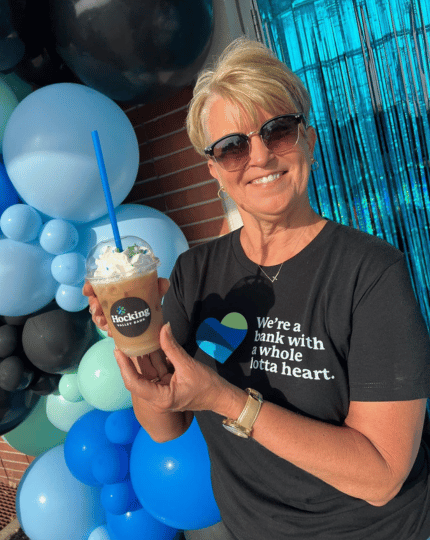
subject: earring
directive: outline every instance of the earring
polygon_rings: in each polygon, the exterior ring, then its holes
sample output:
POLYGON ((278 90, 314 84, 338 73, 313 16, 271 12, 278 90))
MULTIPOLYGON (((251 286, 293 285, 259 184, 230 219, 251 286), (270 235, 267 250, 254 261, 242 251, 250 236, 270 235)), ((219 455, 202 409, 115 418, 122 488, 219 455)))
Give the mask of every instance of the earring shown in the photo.
POLYGON ((217 195, 219 199, 223 200, 223 196, 222 198, 221 193, 224 193, 225 191, 224 187, 222 185, 218 191, 217 195))
POLYGON ((312 156, 311 161, 311 170, 314 172, 318 170, 319 168, 319 164, 317 160, 315 160, 312 156))

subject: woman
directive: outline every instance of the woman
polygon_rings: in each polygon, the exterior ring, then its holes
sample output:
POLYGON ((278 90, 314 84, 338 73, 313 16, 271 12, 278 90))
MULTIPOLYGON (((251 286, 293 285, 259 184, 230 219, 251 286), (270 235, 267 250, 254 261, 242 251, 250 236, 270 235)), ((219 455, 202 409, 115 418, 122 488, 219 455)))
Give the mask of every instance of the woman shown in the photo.
MULTIPOLYGON (((211 457, 213 490, 224 522, 207 537, 240 540, 322 539, 327 540, 424 540, 430 536, 429 451, 422 437, 429 386, 429 337, 415 300, 402 254, 383 240, 321 218, 310 206, 307 189, 317 133, 307 124, 311 100, 301 81, 262 45, 242 39, 230 44, 213 71, 206 71, 198 78, 187 121, 188 134, 197 152, 207 156, 210 173, 235 202, 243 220, 242 228, 214 241, 192 248, 178 258, 164 302, 165 325, 160 334, 161 350, 148 357, 130 359, 117 350, 115 354, 127 388, 131 391, 137 419, 156 441, 166 441, 182 434, 196 415, 211 457)), ((89 285, 85 285, 94 319, 102 327, 106 322, 89 285)))

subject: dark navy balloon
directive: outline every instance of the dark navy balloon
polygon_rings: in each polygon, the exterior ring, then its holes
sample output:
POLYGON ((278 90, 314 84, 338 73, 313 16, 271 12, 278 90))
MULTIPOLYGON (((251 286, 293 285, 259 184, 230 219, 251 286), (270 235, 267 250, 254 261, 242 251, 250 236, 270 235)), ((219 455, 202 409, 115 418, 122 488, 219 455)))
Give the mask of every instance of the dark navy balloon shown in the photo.
POLYGON ((84 83, 117 101, 140 103, 164 98, 190 83, 205 61, 211 39, 213 17, 211 0, 106 0, 102 2, 83 2, 79 0, 48 0, 50 8, 51 28, 56 44, 56 50, 68 66, 84 83))

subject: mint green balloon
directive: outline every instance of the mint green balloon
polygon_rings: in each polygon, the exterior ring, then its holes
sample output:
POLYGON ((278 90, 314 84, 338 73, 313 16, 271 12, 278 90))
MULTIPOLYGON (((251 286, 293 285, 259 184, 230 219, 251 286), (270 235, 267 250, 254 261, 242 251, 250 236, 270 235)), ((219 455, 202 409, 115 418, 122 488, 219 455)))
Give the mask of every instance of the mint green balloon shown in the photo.
POLYGON ((33 88, 30 84, 25 81, 21 79, 14 73, 8 74, 1 74, 0 79, 7 83, 9 85, 19 102, 23 100, 28 95, 33 92, 33 88))
POLYGON ((81 416, 94 409, 95 408, 84 400, 77 402, 68 402, 59 392, 55 392, 47 396, 46 407, 46 413, 49 420, 55 427, 64 432, 68 432, 72 426, 81 416))
POLYGON ((78 384, 80 392, 86 401, 92 405, 97 409, 104 411, 112 411, 126 409, 132 407, 132 401, 131 394, 125 387, 120 371, 113 353, 114 349, 114 341, 110 336, 96 343, 85 353, 80 362, 78 370, 78 384))
POLYGON ((18 104, 18 100, 10 87, 4 80, 0 79, 0 154, 2 150, 3 138, 7 123, 13 111, 18 104))
POLYGON ((60 380, 58 389, 60 394, 69 402, 78 402, 84 399, 79 389, 78 384, 77 377, 77 373, 63 374, 60 380))
POLYGON ((14 429, 2 437, 12 448, 26 455, 37 457, 48 450, 64 442, 67 434, 54 426, 49 420, 46 413, 46 406, 47 396, 42 396, 27 418, 19 425, 14 429))

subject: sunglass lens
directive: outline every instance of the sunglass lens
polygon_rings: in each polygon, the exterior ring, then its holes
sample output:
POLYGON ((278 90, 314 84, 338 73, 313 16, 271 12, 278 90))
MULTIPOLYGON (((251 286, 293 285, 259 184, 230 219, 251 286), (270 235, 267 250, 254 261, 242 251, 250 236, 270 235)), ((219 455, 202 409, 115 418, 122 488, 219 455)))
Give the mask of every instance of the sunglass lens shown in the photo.
POLYGON ((267 123, 263 128, 262 138, 269 149, 276 154, 281 154, 288 152, 297 143, 299 131, 298 130, 299 119, 292 117, 282 117, 284 118, 279 118, 267 123))
POLYGON ((213 156, 215 160, 223 166, 226 170, 231 171, 242 168, 244 164, 248 159, 249 155, 249 148, 247 139, 245 136, 237 135, 232 135, 223 139, 216 144, 213 150, 213 156))

